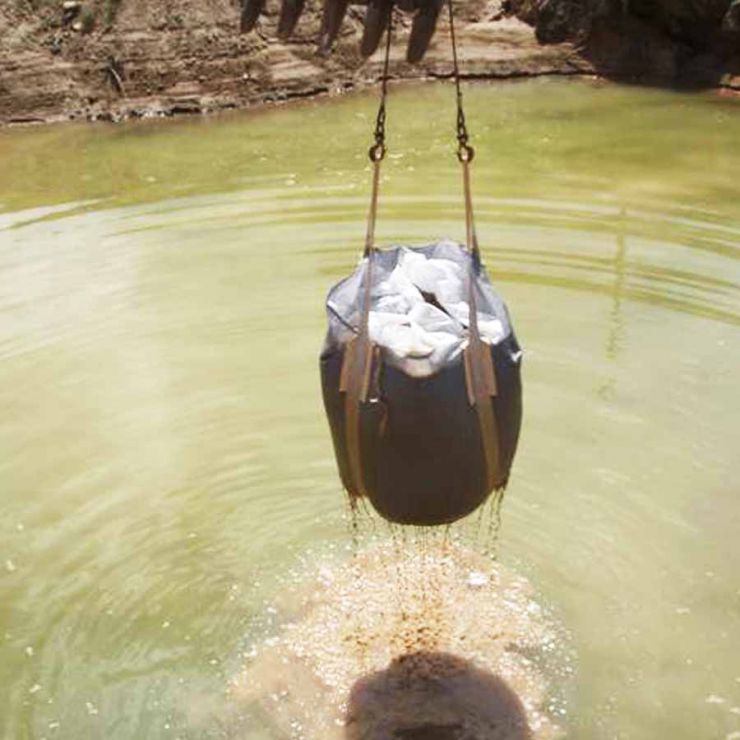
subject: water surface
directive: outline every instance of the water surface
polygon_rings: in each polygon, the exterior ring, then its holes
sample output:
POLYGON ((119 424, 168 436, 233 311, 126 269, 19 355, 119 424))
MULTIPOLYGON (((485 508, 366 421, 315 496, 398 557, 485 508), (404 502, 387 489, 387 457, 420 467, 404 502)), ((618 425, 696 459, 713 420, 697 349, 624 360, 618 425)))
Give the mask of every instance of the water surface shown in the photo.
MULTIPOLYGON (((154 738, 239 736, 220 716, 226 684, 242 665, 242 651, 262 627, 266 601, 274 600, 294 562, 346 545, 349 535, 318 388, 317 358, 324 327, 322 301, 328 287, 352 268, 362 245, 369 176, 365 160, 376 100, 365 95, 213 118, 0 131, 0 686, 0 735, 5 738, 154 738)), ((525 417, 521 443, 504 509, 500 559, 527 578, 570 633, 577 660, 567 719, 568 737, 690 740, 740 737, 740 509, 738 505, 740 265, 740 105, 737 100, 580 82, 537 81, 468 87, 468 117, 477 150, 474 173, 479 235, 489 269, 510 306, 525 355, 525 417)), ((422 242, 463 235, 459 174, 453 152, 453 93, 443 84, 393 89, 378 234, 380 242, 422 242)))

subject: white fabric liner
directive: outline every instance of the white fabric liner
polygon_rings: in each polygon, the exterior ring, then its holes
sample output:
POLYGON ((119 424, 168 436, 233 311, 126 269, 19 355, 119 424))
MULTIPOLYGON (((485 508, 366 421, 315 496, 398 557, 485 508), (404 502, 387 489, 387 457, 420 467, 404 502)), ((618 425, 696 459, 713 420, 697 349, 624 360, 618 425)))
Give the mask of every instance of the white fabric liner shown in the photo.
MULTIPOLYGON (((371 308, 369 314, 369 332, 371 341, 385 348, 399 360, 420 360, 426 369, 418 368, 414 375, 427 373, 433 368, 455 359, 467 345, 469 313, 467 298, 467 276, 462 265, 457 262, 442 258, 429 258, 419 251, 403 248, 398 262, 387 278, 374 287, 371 297, 371 308), (426 300, 422 292, 432 296, 444 311, 426 300)), ((478 326, 481 338, 489 344, 496 344, 506 336, 506 329, 497 317, 478 311, 478 326)))

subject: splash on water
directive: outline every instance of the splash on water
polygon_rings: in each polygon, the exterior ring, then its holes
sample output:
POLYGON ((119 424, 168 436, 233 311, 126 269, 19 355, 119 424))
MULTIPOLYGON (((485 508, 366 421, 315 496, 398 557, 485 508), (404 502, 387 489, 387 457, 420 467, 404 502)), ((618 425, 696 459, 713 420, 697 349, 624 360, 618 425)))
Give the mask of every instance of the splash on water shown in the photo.
POLYGON ((476 550, 450 538, 419 530, 415 535, 356 548, 353 558, 318 564, 287 600, 293 602, 272 608, 295 615, 275 634, 250 647, 246 666, 233 682, 232 695, 240 705, 257 708, 276 736, 313 739, 447 738, 494 739, 536 738, 543 740, 560 736, 566 705, 553 697, 552 676, 571 672, 563 647, 563 631, 534 599, 531 584, 476 550))

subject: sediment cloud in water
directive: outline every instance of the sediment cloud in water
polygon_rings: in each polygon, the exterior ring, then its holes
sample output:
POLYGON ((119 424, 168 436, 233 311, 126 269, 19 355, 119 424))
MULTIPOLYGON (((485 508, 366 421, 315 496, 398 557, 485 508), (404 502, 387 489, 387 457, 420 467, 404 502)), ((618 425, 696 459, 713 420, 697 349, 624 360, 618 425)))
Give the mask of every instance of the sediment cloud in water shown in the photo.
POLYGON ((533 599, 530 583, 474 551, 453 542, 421 540, 411 545, 390 542, 366 548, 348 561, 321 566, 306 582, 295 617, 276 635, 252 647, 244 671, 233 681, 232 696, 250 715, 249 706, 270 722, 275 736, 319 740, 377 740, 393 738, 492 740, 547 740, 564 735, 552 717, 565 715, 563 705, 555 702, 548 677, 556 671, 562 676, 571 673, 562 646, 562 632, 533 599))

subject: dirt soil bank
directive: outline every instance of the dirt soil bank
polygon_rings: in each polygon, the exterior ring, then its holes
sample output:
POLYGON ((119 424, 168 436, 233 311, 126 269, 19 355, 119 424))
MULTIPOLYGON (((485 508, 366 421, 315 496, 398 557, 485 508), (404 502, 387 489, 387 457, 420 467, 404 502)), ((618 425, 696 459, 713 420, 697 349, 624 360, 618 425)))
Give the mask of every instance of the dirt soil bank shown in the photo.
MULTIPOLYGON (((293 38, 286 44, 275 39, 278 4, 272 0, 271 12, 250 35, 239 35, 239 4, 227 0, 0 0, 0 125, 77 119, 108 120, 212 111, 326 93, 336 93, 373 83, 380 75, 380 54, 364 61, 356 53, 364 8, 352 6, 332 56, 317 55, 315 44, 319 22, 319 1, 310 2, 293 38)), ((599 62, 588 58, 578 40, 541 44, 533 26, 520 20, 498 0, 470 0, 461 7, 459 29, 462 65, 467 76, 479 78, 501 78, 536 75, 599 74, 599 62)), ((392 75, 418 78, 448 75, 452 64, 446 23, 441 22, 425 60, 414 68, 403 61, 408 24, 405 18, 394 47, 392 75)), ((740 89, 740 78, 726 75, 720 83, 740 89)))

